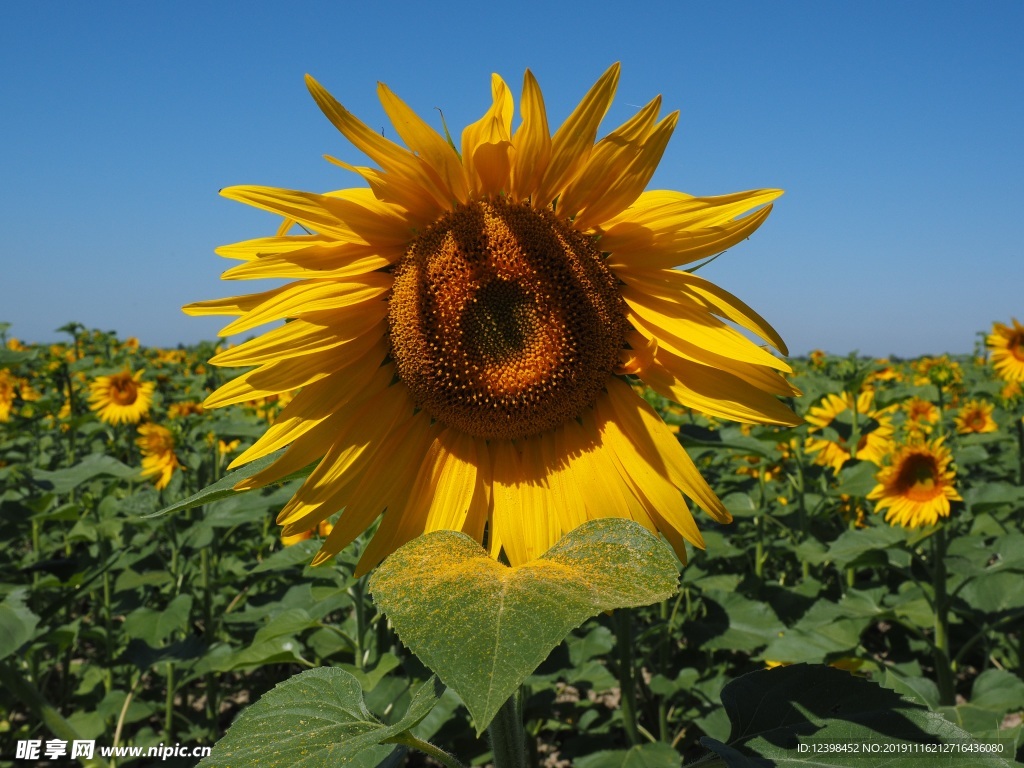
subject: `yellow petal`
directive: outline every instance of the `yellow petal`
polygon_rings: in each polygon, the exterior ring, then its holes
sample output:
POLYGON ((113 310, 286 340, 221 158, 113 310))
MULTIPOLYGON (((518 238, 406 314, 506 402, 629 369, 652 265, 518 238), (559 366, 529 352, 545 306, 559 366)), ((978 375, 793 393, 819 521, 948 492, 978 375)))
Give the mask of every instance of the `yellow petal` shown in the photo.
POLYGON ((668 142, 677 124, 679 113, 673 112, 658 123, 631 160, 621 173, 609 174, 600 195, 591 197, 589 203, 578 216, 575 225, 582 230, 598 226, 610 217, 619 213, 637 199, 649 182, 658 166, 668 142))
POLYGON ((235 186, 221 190, 222 196, 293 219, 321 234, 327 234, 341 241, 369 245, 392 245, 406 243, 413 236, 408 224, 398 209, 376 199, 370 189, 354 189, 342 190, 325 195, 299 191, 257 186, 235 186))
POLYGON ((632 118, 597 143, 594 147, 586 164, 575 179, 569 184, 559 198, 558 206, 559 214, 572 219, 582 209, 601 198, 613 183, 615 178, 627 168, 639 152, 655 121, 661 104, 661 97, 656 97, 643 108, 632 118))
POLYGON ((545 208, 572 180, 587 160, 591 152, 599 125, 613 100, 618 81, 620 65, 616 62, 604 73, 558 130, 552 139, 550 160, 532 202, 535 208, 545 208))
POLYGON ((225 336, 241 332, 275 320, 298 317, 306 313, 339 310, 380 297, 391 289, 393 278, 387 273, 375 272, 344 280, 311 280, 292 283, 283 290, 268 297, 259 305, 251 309, 221 330, 220 335, 225 336))
POLYGON ((646 402, 636 395, 628 385, 617 379, 610 379, 607 387, 608 399, 599 398, 598 404, 606 422, 612 423, 619 429, 635 450, 651 467, 655 468, 710 515, 720 522, 729 522, 732 518, 695 466, 686 452, 661 419, 646 402))
POLYGON ((421 412, 397 426, 380 445, 378 455, 389 459, 371 464, 353 487, 345 487, 329 502, 329 506, 344 506, 344 510, 312 564, 316 565, 350 545, 387 507, 395 515, 401 514, 401 507, 395 507, 395 499, 402 499, 402 505, 415 478, 422 458, 436 431, 431 425, 429 415, 421 412))
POLYGON ((526 533, 526 528, 534 526, 540 515, 539 511, 534 509, 534 494, 529 490, 521 465, 520 454, 510 440, 494 440, 489 445, 491 457, 492 499, 493 508, 491 520, 493 528, 493 536, 500 541, 510 562, 514 565, 530 561, 528 541, 535 537, 526 533))
POLYGON ((268 255, 240 264, 225 271, 221 276, 225 280, 260 279, 276 278, 283 279, 337 279, 366 274, 381 269, 397 262, 405 252, 405 246, 380 247, 345 243, 332 246, 316 246, 277 255, 268 255))
MULTIPOLYGON (((335 497, 341 484, 353 482, 370 464, 379 446, 395 425, 409 419, 413 415, 414 407, 405 387, 397 385, 388 387, 362 400, 349 403, 343 410, 347 417, 342 421, 336 420, 333 413, 329 420, 336 427, 323 459, 282 509, 278 517, 279 524, 290 524, 335 497)), ((338 510, 331 508, 330 514, 338 510)), ((372 386, 365 389, 372 391, 372 386)))
POLYGON ((508 189, 511 169, 511 141, 510 136, 513 105, 511 93, 502 79, 495 73, 492 77, 492 105, 481 119, 465 128, 462 135, 462 146, 463 162, 472 192, 478 196, 494 194, 508 189))
POLYGON ((611 230, 611 236, 601 235, 602 247, 608 249, 611 254, 606 262, 616 273, 626 268, 663 269, 684 265, 719 254, 750 236, 764 221, 771 212, 772 206, 768 205, 754 213, 730 223, 719 226, 696 229, 655 232, 644 226, 632 223, 616 224, 611 230))
POLYGON ((621 292, 630 310, 628 316, 634 327, 648 338, 656 338, 659 345, 685 358, 706 363, 711 355, 788 371, 790 367, 765 349, 759 347, 715 317, 691 302, 684 301, 670 302, 652 297, 627 285, 623 287, 621 292))
POLYGON ((433 200, 435 208, 434 218, 450 206, 451 199, 426 172, 424 167, 411 152, 388 140, 367 126, 350 113, 311 77, 307 74, 306 82, 311 94, 326 116, 351 143, 377 163, 386 174, 402 177, 406 182, 415 184, 421 190, 420 197, 433 200))
POLYGON ((551 151, 551 141, 543 98, 539 85, 528 68, 525 73, 520 109, 523 121, 513 137, 514 152, 510 186, 513 200, 525 200, 532 196, 539 185, 548 163, 551 151))
POLYGON ((412 151, 425 161, 437 176, 443 189, 453 201, 464 203, 468 201, 468 188, 465 172, 458 156, 448 142, 425 122, 383 83, 378 83, 378 95, 383 106, 401 138, 412 151))
POLYGON ((257 238, 218 247, 214 252, 223 257, 245 261, 257 259, 263 256, 276 255, 318 246, 323 247, 336 247, 340 244, 333 240, 317 235, 300 235, 296 236, 285 236, 257 238))
POLYGON ((790 409, 774 397, 726 371, 688 361, 660 350, 653 363, 643 371, 640 378, 658 393, 688 407, 693 408, 705 414, 748 423, 770 423, 784 425, 796 425, 802 422, 790 409))
POLYGON ((285 407, 263 435, 251 446, 231 462, 229 470, 273 452, 289 444, 339 410, 350 401, 365 399, 364 387, 373 386, 373 381, 387 352, 387 343, 382 339, 377 339, 365 353, 355 350, 347 350, 347 355, 332 355, 331 368, 304 386, 285 407))
POLYGON ((669 269, 655 270, 644 270, 629 268, 616 269, 617 276, 626 283, 633 285, 649 295, 669 301, 678 301, 681 296, 702 305, 708 310, 745 328, 777 348, 784 354, 788 353, 785 343, 772 326, 761 316, 738 298, 714 284, 694 274, 669 269))
POLYGON ((297 319, 238 346, 219 353, 210 359, 210 363, 219 366, 240 366, 257 365, 282 359, 300 356, 339 347, 364 334, 383 334, 383 329, 376 330, 375 326, 381 324, 387 313, 388 305, 385 301, 369 301, 343 314, 339 313, 328 320, 309 321, 304 319, 297 319))

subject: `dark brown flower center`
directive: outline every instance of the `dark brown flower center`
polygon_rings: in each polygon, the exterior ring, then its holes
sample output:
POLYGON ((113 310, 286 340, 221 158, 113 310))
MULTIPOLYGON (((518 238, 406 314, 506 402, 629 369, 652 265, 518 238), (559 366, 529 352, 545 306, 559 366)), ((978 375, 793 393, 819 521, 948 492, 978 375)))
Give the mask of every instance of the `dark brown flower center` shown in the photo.
POLYGON ((124 373, 111 376, 109 393, 111 400, 115 403, 122 406, 134 404, 138 396, 138 389, 135 381, 130 374, 124 373))
POLYGON ((617 283, 593 242, 550 212, 498 199, 469 203, 445 215, 415 239, 394 272, 395 281, 389 309, 390 344, 400 379, 408 386, 417 404, 439 421, 481 438, 520 438, 546 431, 576 416, 593 403, 616 367, 629 325, 617 283))
POLYGON ((899 468, 896 483, 897 491, 913 500, 927 500, 937 495, 941 490, 937 488, 940 480, 940 474, 937 460, 932 455, 914 453, 906 457, 899 468))

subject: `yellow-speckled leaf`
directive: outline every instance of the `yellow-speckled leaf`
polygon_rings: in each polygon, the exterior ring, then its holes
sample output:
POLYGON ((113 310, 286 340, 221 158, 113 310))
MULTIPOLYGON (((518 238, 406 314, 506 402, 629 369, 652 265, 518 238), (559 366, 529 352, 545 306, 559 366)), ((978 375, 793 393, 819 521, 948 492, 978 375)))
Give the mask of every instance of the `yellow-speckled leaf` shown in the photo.
POLYGON ((478 733, 485 729, 501 706, 573 628, 601 611, 649 604, 667 598, 677 590, 678 567, 669 548, 635 521, 616 518, 592 520, 573 530, 540 557, 512 569, 490 558, 477 542, 463 534, 447 530, 429 533, 396 550, 378 569, 369 583, 375 601, 392 622, 400 638, 444 683, 460 695, 474 719, 478 733))

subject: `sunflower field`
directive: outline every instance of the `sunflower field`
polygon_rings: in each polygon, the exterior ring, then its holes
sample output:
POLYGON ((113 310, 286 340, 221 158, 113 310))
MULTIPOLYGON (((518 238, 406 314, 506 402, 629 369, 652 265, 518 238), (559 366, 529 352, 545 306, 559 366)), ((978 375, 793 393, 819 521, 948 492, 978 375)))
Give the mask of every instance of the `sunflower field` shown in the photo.
MULTIPOLYGON (((660 414, 734 518, 730 525, 702 519, 703 551, 688 544, 678 592, 650 606, 599 612, 572 631, 518 687, 531 766, 740 765, 752 755, 795 766, 799 755, 771 735, 784 726, 808 734, 829 725, 853 743, 864 740, 864 723, 888 739, 909 741, 904 725, 970 745, 1000 744, 999 755, 977 752, 906 765, 1009 765, 1022 757, 1024 618, 1024 327, 997 324, 973 355, 881 360, 816 353, 792 361, 798 426, 739 425, 678 406, 633 380, 634 389, 660 414), (779 702, 770 712, 757 704, 766 697, 779 702), (834 702, 858 702, 852 714, 834 702)), ((371 596, 369 576, 354 574, 374 528, 316 567, 309 566, 339 515, 298 536, 283 536, 274 519, 294 495, 304 473, 237 495, 228 465, 274 424, 288 397, 265 397, 210 411, 202 403, 228 379, 207 361, 221 350, 211 344, 160 350, 71 323, 64 344, 22 344, 3 326, 0 354, 0 765, 193 765, 220 738, 248 706, 304 670, 341 670, 358 683, 367 716, 389 735, 391 724, 416 722, 405 740, 373 742, 351 765, 438 765, 410 744, 440 744, 469 764, 488 764, 492 748, 456 692, 434 683, 428 707, 422 703, 431 672, 407 647, 371 596), (80 739, 123 750, 73 759, 66 746, 80 739), (38 744, 35 763, 24 758, 31 743, 38 744)), ((883 761, 842 762, 855 756, 836 754, 830 765, 874 765, 883 761)))

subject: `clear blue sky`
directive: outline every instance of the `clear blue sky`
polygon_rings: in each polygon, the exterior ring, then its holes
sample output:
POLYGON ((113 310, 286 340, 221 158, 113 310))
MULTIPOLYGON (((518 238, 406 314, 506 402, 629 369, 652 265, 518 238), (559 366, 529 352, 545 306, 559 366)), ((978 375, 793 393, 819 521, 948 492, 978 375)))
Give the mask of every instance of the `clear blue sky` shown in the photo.
POLYGON ((657 93, 682 117, 652 186, 708 195, 768 186, 787 190, 762 229, 702 273, 745 300, 777 327, 796 355, 814 348, 876 355, 968 352, 993 320, 1024 319, 1024 263, 1020 241, 1024 207, 1024 2, 643 2, 311 2, 7 2, 0 3, 0 178, 3 278, 0 320, 13 323, 11 333, 30 342, 56 339, 54 329, 72 320, 161 346, 213 338, 221 322, 181 315, 182 303, 268 287, 217 279, 229 263, 212 253, 221 244, 272 233, 274 218, 218 197, 218 188, 246 182, 317 191, 362 185, 358 178, 324 162, 324 152, 365 164, 321 115, 302 83, 308 71, 369 124, 394 136, 375 97, 375 81, 383 81, 436 125, 439 106, 454 130, 479 117, 489 102, 489 73, 499 72, 518 94, 526 66, 539 77, 552 123, 557 125, 610 62, 623 62, 619 93, 603 128, 609 131, 657 93))

